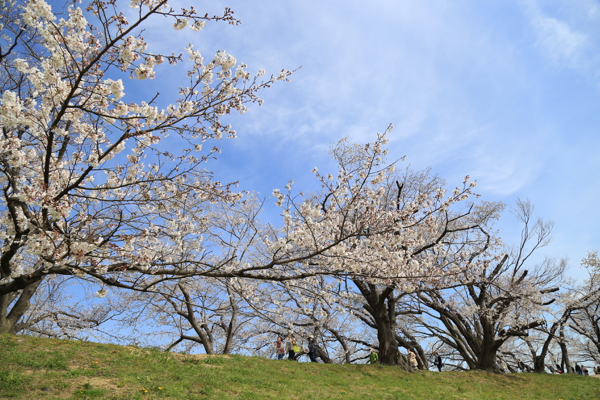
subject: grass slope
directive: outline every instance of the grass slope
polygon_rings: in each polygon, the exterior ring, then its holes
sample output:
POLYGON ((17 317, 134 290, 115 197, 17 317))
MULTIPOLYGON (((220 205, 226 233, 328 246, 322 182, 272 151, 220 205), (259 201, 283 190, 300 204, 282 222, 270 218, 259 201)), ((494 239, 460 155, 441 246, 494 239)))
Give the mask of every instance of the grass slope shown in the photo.
POLYGON ((275 361, 257 357, 231 356, 199 356, 165 353, 160 351, 133 347, 63 340, 42 339, 24 336, 0 335, 0 398, 39 399, 364 399, 565 399, 600 399, 600 379, 575 375, 517 374, 503 376, 478 372, 427 372, 407 373, 398 368, 375 365, 331 365, 275 361))

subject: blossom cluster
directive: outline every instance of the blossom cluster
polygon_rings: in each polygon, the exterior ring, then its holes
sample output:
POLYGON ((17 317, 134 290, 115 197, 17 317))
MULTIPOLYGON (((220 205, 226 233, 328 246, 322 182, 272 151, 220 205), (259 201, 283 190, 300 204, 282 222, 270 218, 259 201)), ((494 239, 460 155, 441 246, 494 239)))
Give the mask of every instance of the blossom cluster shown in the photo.
POLYGON ((160 76, 157 67, 165 62, 175 64, 182 59, 174 55, 153 54, 140 32, 155 16, 175 19, 176 29, 185 23, 198 31, 210 20, 238 23, 228 8, 222 16, 199 16, 193 8, 173 11, 165 0, 133 0, 131 6, 140 10, 136 18, 129 20, 120 12, 111 13, 112 3, 93 2, 84 10, 73 4, 68 7, 64 18, 57 18, 44 0, 29 0, 25 3, 11 2, 18 19, 14 23, 30 41, 25 43, 15 36, 11 55, 0 60, 13 79, 1 81, 0 124, 5 128, 0 142, 0 171, 4 194, 0 201, 3 265, 0 292, 10 292, 52 273, 93 276, 102 281, 110 280, 107 274, 135 272, 146 274, 165 267, 175 274, 190 274, 182 258, 198 259, 203 252, 203 236, 208 230, 204 213, 213 203, 236 204, 243 195, 231 192, 231 186, 214 181, 201 165, 221 151, 215 147, 202 147, 205 140, 237 137, 236 129, 221 120, 234 111, 246 113, 248 103, 262 103, 256 92, 280 80, 281 75, 260 80, 264 72, 254 75, 230 54, 220 50, 206 65, 202 56, 190 46, 186 49, 192 64, 188 72, 189 86, 180 88, 178 100, 161 108, 162 100, 156 97, 137 102, 128 98, 123 75, 138 79, 150 79, 160 76), (176 154, 166 151, 172 133, 190 145, 176 154), (21 266, 21 260, 33 256, 42 261, 21 266), (184 257, 179 252, 183 247, 189 252, 184 257))
POLYGON ((287 273, 302 275, 321 273, 367 276, 385 282, 394 281, 397 286, 410 291, 415 281, 442 284, 446 281, 465 279, 478 273, 483 266, 473 262, 473 255, 487 243, 490 250, 499 243, 490 244, 487 236, 477 229, 496 217, 479 208, 463 214, 452 210, 456 204, 467 201, 473 194, 472 189, 477 185, 466 176, 462 186, 446 197, 443 188, 426 193, 419 193, 409 199, 393 198, 388 181, 394 177, 395 165, 385 165, 387 136, 385 131, 375 142, 364 146, 338 144, 336 158, 341 161, 337 177, 330 174, 321 175, 316 167, 313 172, 323 188, 323 192, 298 203, 287 188, 287 195, 278 189, 273 191, 277 206, 284 207, 282 213, 284 224, 278 237, 268 240, 267 245, 271 254, 276 254, 272 261, 284 263, 286 259, 296 260, 300 267, 287 273), (473 244, 457 252, 452 243, 464 243, 465 239, 473 244))

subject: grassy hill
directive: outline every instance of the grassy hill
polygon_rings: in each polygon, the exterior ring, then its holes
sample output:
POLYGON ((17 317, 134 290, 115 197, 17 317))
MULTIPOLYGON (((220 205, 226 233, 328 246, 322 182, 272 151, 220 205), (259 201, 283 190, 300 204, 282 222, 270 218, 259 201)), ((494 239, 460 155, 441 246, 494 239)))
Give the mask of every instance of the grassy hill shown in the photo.
POLYGON ((263 358, 238 356, 197 356, 166 353, 156 350, 132 347, 63 340, 42 339, 23 336, 0 335, 0 398, 41 399, 365 399, 600 399, 600 379, 574 375, 513 374, 504 376, 477 372, 427 372, 407 373, 398 368, 366 365, 330 365, 268 360, 263 358))

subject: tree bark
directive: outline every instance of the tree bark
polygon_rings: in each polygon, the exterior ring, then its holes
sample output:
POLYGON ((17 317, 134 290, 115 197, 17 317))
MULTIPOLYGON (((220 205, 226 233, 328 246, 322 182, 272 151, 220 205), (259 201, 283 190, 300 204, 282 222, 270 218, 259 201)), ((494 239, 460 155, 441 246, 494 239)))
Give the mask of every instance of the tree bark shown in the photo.
POLYGON ((379 346, 379 363, 392 366, 398 365, 399 359, 398 343, 396 339, 396 301, 393 296, 395 289, 391 286, 386 286, 381 290, 374 284, 366 283, 359 279, 353 279, 353 281, 360 291, 366 301, 364 308, 371 316, 376 327, 379 346))
MULTIPOLYGON (((495 321, 491 321, 486 314, 477 314, 470 317, 463 316, 458 311, 448 307, 442 297, 434 292, 416 294, 421 302, 439 314, 439 318, 446 329, 447 334, 438 336, 443 342, 457 350, 470 369, 483 370, 496 373, 500 371, 496 363, 496 355, 499 348, 509 337, 496 337, 495 321)), ((472 295, 476 303, 484 296, 472 295)), ((474 293, 474 289, 470 290, 474 293)))
MULTIPOLYGON (((560 319, 553 323, 549 330, 545 332, 549 335, 544 342, 541 349, 540 354, 534 357, 534 372, 539 373, 545 373, 545 359, 549 350, 550 345, 553 340, 557 338, 555 336, 557 329, 562 335, 562 340, 560 339, 557 341, 562 351, 562 346, 565 346, 564 341, 564 324, 570 315, 571 309, 566 309, 560 319)), ((569 368, 565 368, 562 364, 563 370, 569 370, 569 368)), ((568 363, 568 354, 566 359, 568 363)), ((563 362, 564 360, 564 353, 563 354, 563 362)), ((566 352, 566 346, 564 351, 566 352)))
POLYGON ((223 354, 228 354, 231 352, 235 331, 237 327, 238 306, 234 299, 234 295, 231 291, 229 286, 227 286, 227 290, 230 304, 232 312, 230 320, 228 325, 223 324, 223 328, 226 334, 226 340, 223 351, 223 354))
MULTIPOLYGON (((187 313, 180 312, 179 314, 186 318, 198 336, 200 342, 203 346, 207 355, 214 355, 214 350, 213 341, 205 323, 200 323, 196 320, 191 299, 191 297, 186 289, 184 285, 180 284, 178 286, 184 296, 186 304, 187 313)), ((194 338, 183 335, 181 336, 189 340, 194 340, 198 343, 198 340, 194 338)))
POLYGON ((0 333, 18 333, 16 328, 19 321, 30 307, 30 301, 43 279, 27 285, 19 294, 6 294, 0 295, 0 333))
POLYGON ((569 357, 568 351, 565 340, 564 339, 564 326, 561 326, 559 333, 559 337, 558 344, 561 350, 561 357, 562 355, 561 365, 564 366, 563 368, 563 372, 568 373, 572 373, 572 370, 570 368, 571 363, 569 357))

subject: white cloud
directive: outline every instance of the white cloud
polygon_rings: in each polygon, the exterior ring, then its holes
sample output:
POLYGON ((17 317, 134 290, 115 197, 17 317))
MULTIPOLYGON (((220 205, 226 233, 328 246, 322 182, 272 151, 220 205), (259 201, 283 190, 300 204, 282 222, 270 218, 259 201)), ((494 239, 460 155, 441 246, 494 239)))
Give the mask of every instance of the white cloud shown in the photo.
POLYGON ((532 21, 536 29, 538 37, 538 42, 544 49, 553 61, 564 63, 569 66, 580 67, 582 61, 581 59, 588 46, 588 38, 584 33, 576 31, 566 23, 550 17, 540 14, 536 14, 532 21))
POLYGON ((525 0, 524 5, 534 34, 536 38, 536 45, 542 52, 555 66, 571 70, 595 83, 600 90, 600 27, 600 7, 596 1, 590 0, 553 1, 525 0))
MULTIPOLYGON (((334 169, 325 152, 329 144, 348 134, 355 141, 369 141, 392 121, 396 127, 391 136, 391 159, 407 155, 407 161, 418 169, 430 166, 451 184, 459 183, 466 174, 478 180, 478 191, 487 200, 510 200, 518 196, 537 199, 541 217, 555 218, 564 238, 588 235, 583 239, 563 244, 580 252, 599 240, 596 216, 573 218, 568 206, 577 211, 592 208, 600 189, 594 174, 600 167, 596 154, 600 144, 599 88, 588 82, 600 82, 600 9, 598 0, 522 0, 518 2, 450 2, 443 0, 375 0, 368 2, 345 0, 287 2, 279 0, 216 0, 210 3, 210 14, 217 13, 227 4, 244 23, 236 27, 213 22, 199 33, 172 30, 172 21, 157 17, 157 29, 145 32, 152 51, 179 52, 189 41, 208 58, 221 48, 256 70, 263 67, 269 74, 302 66, 290 83, 281 83, 260 93, 266 104, 240 117, 231 116, 240 138, 218 144, 227 147, 213 168, 227 176, 223 181, 240 179, 244 188, 260 189, 264 194, 294 178, 297 188, 313 187, 312 168, 317 165, 321 171, 334 169)), ((176 90, 179 81, 162 80, 161 96, 176 90)), ((164 66, 160 80, 174 69, 164 66)), ((147 82, 127 90, 144 90, 147 82)), ((174 6, 191 1, 175 0, 174 6)))

